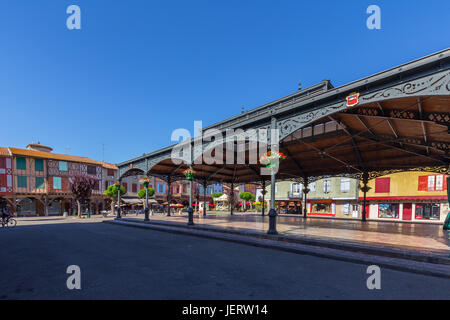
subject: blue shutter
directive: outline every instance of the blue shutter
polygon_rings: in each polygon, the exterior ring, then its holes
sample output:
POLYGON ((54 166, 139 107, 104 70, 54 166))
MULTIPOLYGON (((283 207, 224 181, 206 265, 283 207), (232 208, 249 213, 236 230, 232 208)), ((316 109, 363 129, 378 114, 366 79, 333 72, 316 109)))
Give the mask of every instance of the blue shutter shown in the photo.
POLYGON ((62 188, 61 177, 53 177, 53 189, 57 190, 61 190, 62 188))

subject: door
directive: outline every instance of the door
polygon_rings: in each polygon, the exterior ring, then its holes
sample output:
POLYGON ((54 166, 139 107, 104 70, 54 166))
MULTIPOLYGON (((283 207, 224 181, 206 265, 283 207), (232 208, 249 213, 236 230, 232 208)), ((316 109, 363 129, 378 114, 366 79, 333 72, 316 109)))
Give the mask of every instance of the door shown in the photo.
POLYGON ((366 218, 369 219, 370 209, 370 205, 366 205, 366 218))
POLYGON ((411 203, 405 204, 407 203, 403 204, 403 220, 406 221, 411 221, 412 219, 412 205, 411 203))

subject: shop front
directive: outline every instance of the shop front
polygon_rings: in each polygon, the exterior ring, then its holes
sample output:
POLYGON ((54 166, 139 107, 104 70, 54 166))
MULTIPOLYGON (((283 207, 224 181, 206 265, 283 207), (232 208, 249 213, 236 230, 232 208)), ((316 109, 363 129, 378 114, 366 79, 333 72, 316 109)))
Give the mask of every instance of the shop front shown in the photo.
POLYGON ((336 202, 331 199, 313 199, 308 201, 307 210, 309 216, 335 217, 336 215, 336 202))
POLYGON ((374 220, 406 222, 439 223, 443 223, 449 210, 449 206, 447 201, 447 197, 436 196, 434 197, 419 197, 392 199, 394 198, 370 198, 368 203, 369 213, 369 219, 374 220))

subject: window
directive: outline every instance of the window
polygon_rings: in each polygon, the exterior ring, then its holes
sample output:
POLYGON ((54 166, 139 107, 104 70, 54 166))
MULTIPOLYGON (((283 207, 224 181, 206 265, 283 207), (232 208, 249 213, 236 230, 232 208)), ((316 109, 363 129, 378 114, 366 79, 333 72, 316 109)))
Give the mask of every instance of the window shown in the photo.
POLYGON ((314 182, 310 183, 309 186, 310 192, 315 192, 316 190, 316 183, 314 182))
POLYGON ((297 183, 296 184, 292 184, 291 187, 292 193, 295 194, 299 194, 301 193, 302 185, 297 183))
POLYGON ((349 215, 350 213, 350 204, 348 203, 346 204, 344 204, 344 213, 345 215, 349 215))
POLYGON ((440 205, 438 204, 416 204, 416 219, 431 220, 440 220, 440 205))
POLYGON ((38 172, 43 172, 44 170, 44 166, 43 159, 37 159, 33 160, 35 161, 35 171, 38 172))
POLYGON ((94 166, 87 166, 87 173, 90 175, 96 175, 96 167, 94 166))
POLYGON ((163 184, 157 184, 157 192, 160 193, 165 193, 165 185, 163 184))
POLYGON ((61 177, 53 177, 53 189, 56 190, 61 190, 62 188, 62 181, 61 177))
POLYGON ((379 204, 379 218, 391 218, 398 219, 399 217, 399 204, 379 204))
POLYGON ((332 207, 331 203, 313 203, 311 209, 311 213, 322 214, 331 214, 332 212, 332 207))
POLYGON ((68 169, 67 162, 63 161, 59 161, 58 164, 59 171, 64 171, 62 172, 68 171, 68 169))
POLYGON ((444 191, 446 188, 446 180, 444 175, 438 175, 434 176, 421 176, 419 177, 418 186, 418 190, 421 191, 444 191))
POLYGON ((137 192, 137 184, 134 184, 133 182, 132 187, 132 192, 135 193, 137 192))
POLYGON ((17 157, 16 160, 16 164, 17 170, 26 170, 26 158, 22 157, 17 157))
POLYGON ((345 179, 341 179, 341 192, 344 193, 348 193, 350 190, 350 179, 346 179, 348 178, 345 179))
POLYGON ((127 183, 123 183, 123 187, 124 187, 126 191, 128 191, 128 187, 127 183))
POLYGON ((107 175, 110 177, 114 177, 115 173, 114 175, 114 170, 112 169, 108 169, 107 171, 107 175))
POLYGON ((390 191, 390 178, 377 178, 375 181, 375 193, 389 193, 390 191))
POLYGON ((330 193, 331 191, 331 181, 329 180, 324 180, 324 193, 330 193))
POLYGON ((27 177, 25 176, 17 176, 17 184, 18 188, 27 188, 27 177))
POLYGON ((45 187, 44 178, 42 177, 36 177, 35 180, 35 188, 38 189, 44 189, 45 187))

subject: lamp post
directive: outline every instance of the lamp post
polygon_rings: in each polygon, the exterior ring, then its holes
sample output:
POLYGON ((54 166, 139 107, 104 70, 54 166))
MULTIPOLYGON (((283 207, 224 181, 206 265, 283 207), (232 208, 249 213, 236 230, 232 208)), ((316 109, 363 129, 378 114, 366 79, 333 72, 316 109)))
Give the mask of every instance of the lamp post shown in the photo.
POLYGON ((121 219, 120 204, 120 199, 121 187, 120 182, 116 182, 115 184, 117 187, 117 192, 118 192, 117 196, 118 202, 117 206, 118 206, 117 210, 117 214, 116 219, 117 220, 121 219))
POLYGON ((190 188, 189 193, 189 208, 187 209, 188 215, 188 225, 190 226, 194 225, 193 218, 193 209, 192 205, 193 201, 193 184, 194 172, 192 168, 192 165, 190 165, 189 169, 185 170, 184 173, 187 180, 189 180, 189 184, 190 188))
POLYGON ((273 167, 272 166, 271 175, 271 200, 270 205, 271 203, 271 208, 268 214, 269 218, 269 227, 268 234, 274 235, 278 234, 277 230, 276 229, 276 218, 277 214, 275 208, 275 197, 276 195, 275 190, 276 186, 275 181, 275 171, 273 167))
POLYGON ((145 207, 144 212, 145 218, 144 216, 144 221, 149 221, 149 215, 148 198, 148 187, 150 182, 149 178, 145 177, 144 177, 139 180, 139 181, 144 187, 146 192, 145 199, 145 207))

